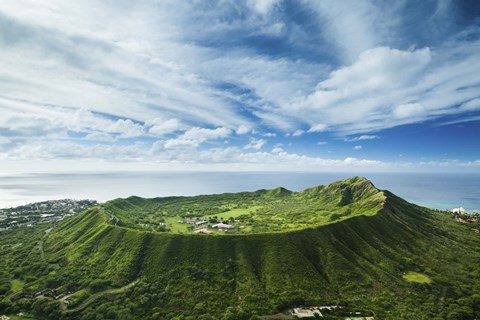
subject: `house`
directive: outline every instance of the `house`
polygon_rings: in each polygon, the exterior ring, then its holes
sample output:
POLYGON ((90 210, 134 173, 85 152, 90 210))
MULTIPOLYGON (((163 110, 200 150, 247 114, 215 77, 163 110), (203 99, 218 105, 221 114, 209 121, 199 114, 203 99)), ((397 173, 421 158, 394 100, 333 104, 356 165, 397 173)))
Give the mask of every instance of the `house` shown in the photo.
POLYGON ((194 225, 200 225, 208 222, 203 218, 195 217, 196 218, 186 219, 178 222, 180 223, 194 225))
POLYGON ((58 300, 66 296, 66 293, 62 293, 54 297, 55 300, 58 300))
POLYGON ((318 309, 323 310, 327 310, 331 311, 333 310, 340 309, 341 307, 337 305, 333 305, 331 306, 324 306, 318 307, 318 309))
POLYGON ((34 294, 35 297, 37 297, 51 290, 47 288, 44 289, 39 291, 34 294))
POLYGON ((318 316, 323 317, 322 313, 320 312, 319 308, 315 307, 312 307, 308 308, 294 308, 292 314, 292 315, 297 317, 298 318, 313 318, 318 315, 318 316))
POLYGON ((220 229, 224 229, 229 230, 227 229, 232 229, 236 228, 234 226, 222 223, 219 223, 214 225, 213 224, 212 228, 220 229))
POLYGON ((465 209, 462 207, 458 208, 455 208, 450 211, 453 213, 461 214, 465 213, 465 209))
POLYGON ((455 221, 462 223, 476 223, 479 221, 476 219, 465 219, 459 218, 455 221))

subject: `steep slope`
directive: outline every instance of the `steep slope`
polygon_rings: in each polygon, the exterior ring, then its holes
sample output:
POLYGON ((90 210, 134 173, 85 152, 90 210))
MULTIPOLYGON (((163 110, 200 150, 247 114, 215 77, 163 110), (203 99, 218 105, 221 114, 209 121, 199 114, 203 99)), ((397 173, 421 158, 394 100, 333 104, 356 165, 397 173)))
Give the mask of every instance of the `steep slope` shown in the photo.
MULTIPOLYGON (((333 210, 340 216, 328 215, 328 221, 319 225, 292 231, 225 235, 203 235, 150 232, 129 227, 134 220, 135 212, 174 199, 176 203, 194 200, 187 198, 142 199, 137 197, 115 201, 103 207, 96 207, 57 226, 48 237, 44 246, 49 263, 61 265, 54 277, 59 284, 74 291, 81 289, 98 290, 91 285, 101 283, 105 288, 122 287, 138 280, 129 293, 116 295, 116 304, 142 300, 142 318, 148 318, 155 313, 164 318, 180 314, 198 317, 210 315, 215 319, 228 313, 236 320, 251 313, 264 314, 272 313, 297 304, 338 304, 371 310, 384 319, 430 319, 436 315, 441 317, 449 313, 458 299, 468 297, 479 290, 479 271, 474 267, 480 265, 479 237, 445 215, 409 203, 386 191, 377 190, 368 180, 358 177, 294 193, 281 189, 241 194, 242 199, 261 197, 307 202, 312 199, 326 211, 333 210), (433 282, 427 286, 408 283, 403 276, 408 270, 428 275, 433 282), (116 216, 109 211, 114 207, 116 216)), ((70 317, 78 316, 99 305, 113 303, 107 298, 102 298, 87 307, 82 307, 83 295, 73 296, 70 317)), ((234 195, 224 195, 219 198, 205 196, 212 203, 234 195)))

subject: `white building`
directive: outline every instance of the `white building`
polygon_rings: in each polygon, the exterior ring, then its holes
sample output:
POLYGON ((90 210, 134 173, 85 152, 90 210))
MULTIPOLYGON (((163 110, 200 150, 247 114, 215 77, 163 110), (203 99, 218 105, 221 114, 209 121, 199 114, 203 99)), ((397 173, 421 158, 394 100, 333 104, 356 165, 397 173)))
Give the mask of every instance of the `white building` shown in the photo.
POLYGON ((232 229, 236 228, 234 226, 222 223, 220 223, 213 225, 212 228, 223 229, 232 229))
POLYGON ((313 318, 317 315, 321 317, 323 317, 323 316, 318 307, 314 307, 310 308, 294 308, 292 314, 292 315, 297 317, 298 318, 313 318))

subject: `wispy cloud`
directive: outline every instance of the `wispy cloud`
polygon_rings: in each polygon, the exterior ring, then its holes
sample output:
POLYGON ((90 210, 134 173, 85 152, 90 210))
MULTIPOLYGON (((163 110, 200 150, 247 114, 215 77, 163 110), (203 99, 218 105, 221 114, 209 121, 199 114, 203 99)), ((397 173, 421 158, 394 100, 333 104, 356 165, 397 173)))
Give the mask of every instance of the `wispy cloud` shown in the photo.
POLYGON ((377 135, 360 135, 362 136, 352 137, 348 137, 344 139, 344 141, 349 142, 353 142, 365 140, 372 140, 381 138, 377 135))
POLYGON ((294 132, 292 134, 293 137, 297 137, 301 136, 306 132, 303 130, 299 129, 294 132))

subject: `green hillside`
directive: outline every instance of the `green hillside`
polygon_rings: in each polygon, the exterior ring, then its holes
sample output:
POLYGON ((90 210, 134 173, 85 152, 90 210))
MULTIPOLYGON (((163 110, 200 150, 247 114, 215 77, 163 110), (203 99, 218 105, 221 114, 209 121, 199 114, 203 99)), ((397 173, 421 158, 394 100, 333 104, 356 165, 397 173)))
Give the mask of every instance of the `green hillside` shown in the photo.
MULTIPOLYGON (((297 192, 291 192, 285 189, 261 190, 256 192, 205 196, 146 199, 135 197, 111 201, 55 225, 50 233, 44 234, 44 229, 31 230, 31 238, 43 239, 44 258, 34 250, 33 245, 26 246, 18 253, 9 249, 8 241, 2 237, 1 247, 7 259, 3 269, 22 282, 24 293, 50 288, 68 296, 56 300, 22 297, 10 291, 5 292, 0 312, 12 313, 24 310, 41 319, 249 319, 280 312, 297 305, 341 305, 344 312, 355 311, 381 319, 473 319, 480 316, 480 237, 477 225, 464 225, 457 222, 447 213, 434 211, 411 204, 386 191, 377 190, 368 180, 357 177, 297 192), (154 230, 162 218, 210 217, 222 215, 228 221, 227 212, 233 212, 237 220, 252 228, 211 234, 196 234, 191 231, 154 230), (27 267, 31 261, 36 261, 38 268, 27 267), (242 211, 254 207, 247 215, 242 211)), ((22 233, 12 234, 26 243, 38 244, 22 233)), ((339 314, 326 314, 324 319, 345 319, 339 314)))

